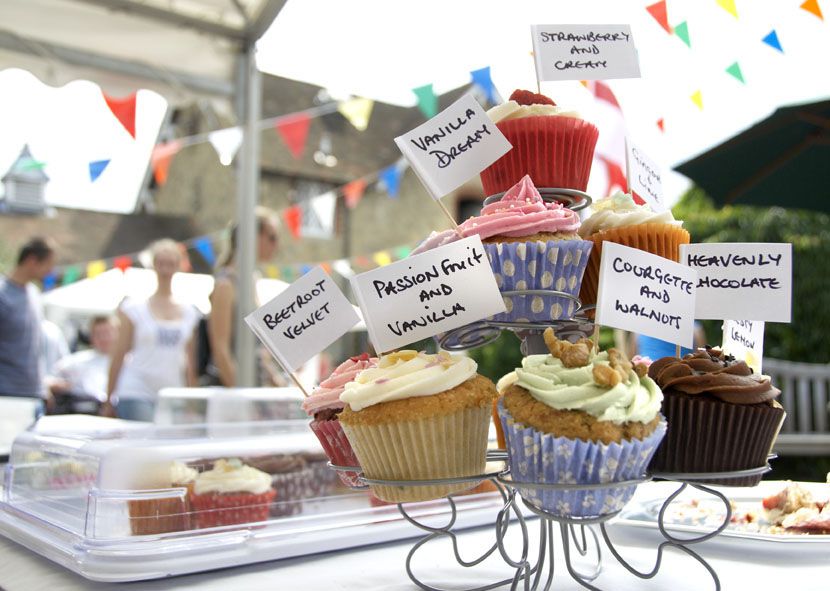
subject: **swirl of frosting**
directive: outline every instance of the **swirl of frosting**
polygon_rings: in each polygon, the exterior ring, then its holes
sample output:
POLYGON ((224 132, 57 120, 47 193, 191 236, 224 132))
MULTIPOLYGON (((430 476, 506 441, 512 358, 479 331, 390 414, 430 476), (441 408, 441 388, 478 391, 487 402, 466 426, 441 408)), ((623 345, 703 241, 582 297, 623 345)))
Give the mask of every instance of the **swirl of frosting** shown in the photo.
POLYGON ((564 109, 556 105, 542 104, 522 105, 514 100, 509 100, 501 104, 488 109, 487 114, 494 123, 520 118, 540 116, 560 116, 576 118, 581 118, 577 111, 564 109))
POLYGON ((571 368, 565 367, 560 359, 550 355, 531 355, 523 359, 521 368, 516 368, 516 384, 528 391, 533 398, 555 409, 562 410, 581 410, 601 420, 615 423, 636 422, 649 423, 659 414, 663 396, 655 381, 647 377, 641 378, 632 369, 628 373, 628 379, 612 387, 596 383, 592 369, 596 365, 610 365, 607 351, 593 356, 586 366, 571 368))
POLYGON ((593 213, 583 222, 579 231, 580 236, 586 237, 598 232, 612 228, 625 227, 650 223, 660 223, 681 226, 682 222, 675 219, 670 210, 658 213, 654 212, 649 206, 637 204, 631 195, 617 191, 614 195, 594 203, 591 207, 593 213))
POLYGON ((725 402, 736 404, 756 404, 773 400, 780 395, 780 390, 771 385, 771 379, 767 376, 753 375, 750 367, 743 361, 739 361, 717 349, 705 348, 686 355, 681 359, 674 357, 665 357, 657 360, 649 368, 649 374, 663 390, 696 395, 711 395, 725 402))
POLYGON ((433 395, 452 389, 476 375, 477 363, 468 357, 453 357, 445 353, 434 355, 408 350, 403 350, 381 357, 376 368, 365 369, 351 382, 347 384, 339 399, 349 405, 352 411, 359 411, 366 407, 385 402, 407 398, 433 395))
POLYGON ((215 462, 211 470, 200 473, 194 482, 194 490, 196 494, 245 492, 253 494, 261 494, 267 492, 272 487, 272 480, 269 474, 246 465, 237 459, 224 460, 220 459, 215 462))
POLYGON ((310 417, 323 410, 330 409, 341 410, 345 404, 339 400, 346 384, 354 380, 361 371, 377 366, 377 358, 371 358, 365 353, 359 356, 348 359, 338 366, 329 377, 316 388, 309 397, 303 400, 302 408, 310 417))
POLYGON ((434 232, 420 245, 412 253, 417 254, 476 234, 484 239, 494 236, 516 237, 527 236, 543 232, 553 233, 560 232, 576 232, 580 226, 580 220, 578 214, 557 202, 549 203, 545 202, 534 185, 529 175, 525 175, 519 182, 506 192, 500 200, 484 206, 480 215, 471 217, 459 225, 457 229, 438 233, 434 232))

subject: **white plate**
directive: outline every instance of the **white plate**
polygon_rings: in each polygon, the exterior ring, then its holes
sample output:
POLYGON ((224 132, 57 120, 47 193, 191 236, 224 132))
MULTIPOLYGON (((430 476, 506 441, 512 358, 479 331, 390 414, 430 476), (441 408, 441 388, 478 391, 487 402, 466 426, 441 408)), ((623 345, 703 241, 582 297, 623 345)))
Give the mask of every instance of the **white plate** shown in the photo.
MULTIPOLYGON (((796 552, 830 551, 830 535, 772 533, 764 530, 763 520, 760 527, 752 524, 731 524, 718 536, 704 543, 707 547, 713 545, 739 547, 745 550, 755 549, 779 551, 786 548, 796 552)), ((722 523, 724 512, 723 501, 689 486, 667 511, 664 523, 667 530, 678 538, 701 536, 714 530, 722 523), (696 500, 698 504, 696 508, 689 504, 696 500)), ((637 494, 614 522, 615 525, 633 528, 632 531, 648 532, 650 540, 661 536, 657 526, 658 513, 666 498, 680 486, 676 483, 660 482, 640 487, 637 494)), ((727 496, 733 504, 733 515, 740 515, 752 510, 762 515, 761 499, 780 492, 788 483, 781 481, 766 481, 753 488, 725 487, 713 487, 727 496)), ((800 483, 799 484, 811 492, 816 499, 826 499, 830 494, 830 485, 822 483, 800 483)))

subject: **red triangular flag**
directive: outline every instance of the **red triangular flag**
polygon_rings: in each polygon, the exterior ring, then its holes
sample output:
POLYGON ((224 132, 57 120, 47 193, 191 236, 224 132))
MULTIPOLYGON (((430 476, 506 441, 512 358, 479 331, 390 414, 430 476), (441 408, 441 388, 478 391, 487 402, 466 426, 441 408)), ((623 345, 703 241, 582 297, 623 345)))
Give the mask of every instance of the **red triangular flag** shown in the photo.
POLYGON ((603 156, 598 156, 599 159, 605 164, 608 178, 608 185, 605 194, 610 195, 613 188, 618 186, 623 192, 627 191, 627 179, 621 166, 617 163, 603 156))
POLYGON ((670 34, 673 32, 672 27, 669 25, 667 13, 667 5, 666 0, 662 0, 646 7, 646 9, 660 25, 663 28, 670 34))
POLYGON ((290 232, 295 239, 300 237, 300 234, 302 222, 302 208, 298 205, 294 205, 283 211, 283 218, 290 232))
POLYGON ((802 5, 801 3, 800 8, 806 11, 811 13, 823 21, 823 14, 817 0, 806 0, 802 5))
POLYGON ((282 119, 275 124, 276 129, 291 152, 295 159, 299 159, 302 155, 304 151, 310 123, 310 117, 304 113, 299 113, 282 119))
POLYGON ((125 98, 117 98, 111 97, 102 91, 103 98, 110 110, 130 135, 135 139, 136 135, 135 125, 137 94, 133 93, 125 98))
POLYGON ((346 205, 351 209, 355 208, 361 199, 367 187, 367 182, 363 179, 359 179, 349 183, 343 187, 342 191, 345 198, 346 205))
POLYGON ((621 108, 611 88, 606 84, 600 81, 596 81, 594 84, 593 92, 597 99, 606 101, 621 111, 621 108))
POLYGON ((125 272, 128 268, 132 267, 132 258, 129 256, 119 256, 114 259, 113 263, 113 267, 125 272))
POLYGON ((151 163, 155 180, 158 185, 162 186, 166 183, 170 164, 173 157, 181 148, 181 140, 174 140, 172 141, 163 143, 155 146, 151 154, 151 163))
POLYGON ((664 125, 664 117, 663 119, 662 117, 658 119, 656 123, 661 132, 665 132, 664 125))

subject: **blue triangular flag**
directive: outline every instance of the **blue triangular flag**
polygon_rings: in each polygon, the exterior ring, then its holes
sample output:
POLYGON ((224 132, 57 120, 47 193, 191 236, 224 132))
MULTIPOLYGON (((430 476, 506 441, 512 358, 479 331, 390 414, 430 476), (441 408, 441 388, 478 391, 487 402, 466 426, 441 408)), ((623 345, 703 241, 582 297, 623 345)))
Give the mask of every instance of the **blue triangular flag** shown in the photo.
POLYGON ((44 291, 48 291, 55 287, 57 281, 57 277, 55 273, 50 273, 42 279, 42 286, 44 291))
POLYGON ((383 182, 390 197, 397 198, 399 194, 400 184, 402 174, 397 165, 398 164, 394 164, 382 170, 379 174, 379 178, 383 182))
POLYGON ((763 38, 763 42, 783 53, 783 49, 778 38, 776 31, 773 29, 768 35, 763 38))
POLYGON ((305 275, 307 273, 312 269, 312 265, 303 264, 305 265, 301 265, 300 272, 301 275, 305 275))
POLYGON ((89 172, 91 183, 97 180, 106 168, 110 162, 108 158, 107 160, 102 160, 89 162, 89 172))
POLYGON ((490 74, 490 68, 488 65, 487 67, 472 71, 471 74, 473 83, 480 87, 487 97, 490 104, 495 104, 495 89, 490 74))
POLYGON ((194 247, 196 250, 209 265, 212 266, 216 263, 216 258, 212 242, 209 237, 199 237, 194 242, 194 247))

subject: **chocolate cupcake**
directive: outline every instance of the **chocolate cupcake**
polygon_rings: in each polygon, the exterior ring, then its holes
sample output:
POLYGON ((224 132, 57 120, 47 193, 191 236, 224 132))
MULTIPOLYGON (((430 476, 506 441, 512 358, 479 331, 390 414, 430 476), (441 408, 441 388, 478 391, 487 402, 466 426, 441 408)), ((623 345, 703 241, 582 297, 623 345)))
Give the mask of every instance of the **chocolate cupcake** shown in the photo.
MULTIPOLYGON (((738 471, 764 466, 786 414, 775 399, 781 394, 767 376, 754 375, 747 364, 714 348, 706 347, 681 358, 665 357, 654 362, 649 369, 649 376, 657 382, 664 394, 663 412, 668 422, 668 432, 650 465, 651 472, 674 473, 700 473, 738 471)), ((703 482, 735 486, 753 486, 759 482, 762 475, 740 478, 707 480, 703 482)))

